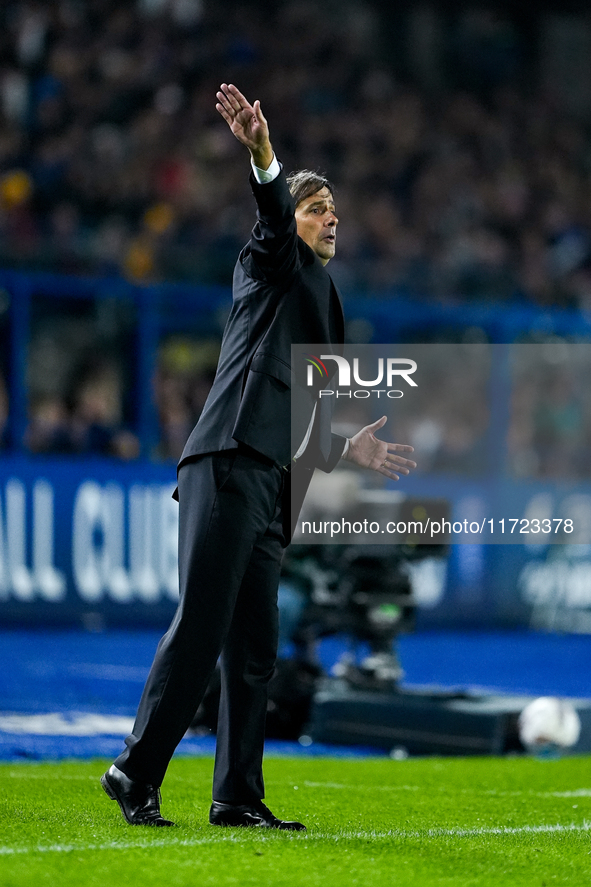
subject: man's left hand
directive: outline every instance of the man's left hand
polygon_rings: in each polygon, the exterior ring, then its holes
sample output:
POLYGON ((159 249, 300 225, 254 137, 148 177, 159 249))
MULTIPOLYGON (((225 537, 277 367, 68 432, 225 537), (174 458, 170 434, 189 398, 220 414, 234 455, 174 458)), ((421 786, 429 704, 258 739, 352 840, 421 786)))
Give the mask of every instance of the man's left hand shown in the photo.
POLYGON ((417 467, 415 462, 396 454, 401 453, 413 453, 413 446, 390 443, 377 439, 374 433, 383 427, 388 418, 384 416, 372 424, 363 428, 350 439, 348 452, 344 458, 357 465, 374 470, 393 480, 399 480, 399 474, 408 475, 411 469, 417 467))

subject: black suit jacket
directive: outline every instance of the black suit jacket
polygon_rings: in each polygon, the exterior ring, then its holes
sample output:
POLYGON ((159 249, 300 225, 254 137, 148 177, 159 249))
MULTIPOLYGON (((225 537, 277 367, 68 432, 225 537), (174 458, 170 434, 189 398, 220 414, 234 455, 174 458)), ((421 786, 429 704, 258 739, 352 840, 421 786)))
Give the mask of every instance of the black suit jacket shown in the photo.
MULTIPOLYGON (((251 174, 251 185, 257 204, 257 220, 248 243, 241 252, 234 271, 232 309, 225 329, 216 376, 202 413, 186 444, 179 465, 197 455, 232 449, 242 442, 280 465, 289 463, 304 438, 316 399, 313 389, 300 392, 300 406, 292 432, 291 388, 293 383, 291 360, 291 343, 321 343, 337 348, 344 342, 344 320, 341 300, 337 289, 322 262, 297 234, 293 203, 283 170, 273 182, 260 185, 251 174)), ((345 439, 326 431, 330 410, 325 410, 329 397, 319 403, 315 423, 315 432, 306 453, 306 463, 330 472, 341 456, 345 439)))

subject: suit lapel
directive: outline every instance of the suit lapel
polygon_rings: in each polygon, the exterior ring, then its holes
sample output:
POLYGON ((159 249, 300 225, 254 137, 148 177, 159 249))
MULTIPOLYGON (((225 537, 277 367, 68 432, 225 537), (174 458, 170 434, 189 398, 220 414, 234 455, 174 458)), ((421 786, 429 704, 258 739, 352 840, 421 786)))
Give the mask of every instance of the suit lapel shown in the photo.
POLYGON ((331 286, 331 316, 334 320, 335 330, 334 329, 335 336, 333 340, 335 344, 340 344, 344 343, 345 333, 345 329, 344 312, 341 295, 339 290, 329 275, 331 286))

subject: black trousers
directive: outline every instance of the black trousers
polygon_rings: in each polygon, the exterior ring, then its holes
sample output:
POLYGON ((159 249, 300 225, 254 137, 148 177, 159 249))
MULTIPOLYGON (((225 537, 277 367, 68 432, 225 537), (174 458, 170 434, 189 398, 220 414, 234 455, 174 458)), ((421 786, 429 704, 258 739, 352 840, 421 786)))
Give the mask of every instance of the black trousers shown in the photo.
POLYGON ((220 655, 222 683, 213 788, 213 799, 229 803, 247 803, 264 797, 262 766, 268 683, 274 670, 278 637, 277 590, 285 541, 281 518, 285 471, 252 451, 238 450, 203 455, 182 466, 179 472, 179 552, 180 602, 172 624, 160 643, 142 696, 133 730, 126 740, 126 749, 114 764, 131 778, 160 786, 173 752, 187 730, 202 699, 220 655))

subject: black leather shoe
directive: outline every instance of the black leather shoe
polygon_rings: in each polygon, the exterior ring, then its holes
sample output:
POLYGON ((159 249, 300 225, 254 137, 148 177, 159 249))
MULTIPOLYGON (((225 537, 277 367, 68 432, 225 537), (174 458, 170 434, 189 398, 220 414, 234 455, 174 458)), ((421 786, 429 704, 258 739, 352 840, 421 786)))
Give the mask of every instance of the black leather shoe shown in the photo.
POLYGON ((278 819, 261 801, 252 804, 242 805, 234 805, 221 802, 213 801, 209 815, 209 822, 214 825, 238 827, 247 827, 251 826, 294 831, 306 831, 306 827, 302 823, 295 821, 286 821, 278 819))
POLYGON ((161 827, 173 826, 174 823, 162 817, 160 811, 161 796, 158 788, 149 784, 142 783, 131 779, 113 764, 106 773, 100 779, 102 787, 110 798, 118 802, 124 819, 131 825, 141 825, 161 827))

